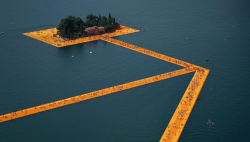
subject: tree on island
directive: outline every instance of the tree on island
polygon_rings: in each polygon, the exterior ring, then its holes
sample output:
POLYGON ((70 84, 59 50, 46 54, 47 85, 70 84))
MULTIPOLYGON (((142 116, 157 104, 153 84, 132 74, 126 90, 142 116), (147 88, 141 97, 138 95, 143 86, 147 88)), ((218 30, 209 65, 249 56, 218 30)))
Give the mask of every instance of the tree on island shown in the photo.
POLYGON ((115 18, 112 18, 110 12, 109 15, 108 20, 107 17, 99 15, 99 17, 96 16, 91 14, 86 16, 86 20, 85 22, 79 17, 69 16, 66 18, 62 19, 57 28, 58 29, 58 33, 61 37, 66 38, 76 38, 87 35, 87 31, 85 31, 86 28, 96 26, 100 27, 104 27, 104 30, 107 32, 111 31, 119 27, 120 26, 116 21, 115 23, 115 18))
POLYGON ((59 32, 58 32, 61 37, 68 38, 76 38, 80 36, 82 36, 88 32, 82 30, 81 32, 81 27, 82 29, 84 25, 85 26, 84 22, 83 21, 80 17, 69 16, 66 18, 62 19, 57 28, 59 32))

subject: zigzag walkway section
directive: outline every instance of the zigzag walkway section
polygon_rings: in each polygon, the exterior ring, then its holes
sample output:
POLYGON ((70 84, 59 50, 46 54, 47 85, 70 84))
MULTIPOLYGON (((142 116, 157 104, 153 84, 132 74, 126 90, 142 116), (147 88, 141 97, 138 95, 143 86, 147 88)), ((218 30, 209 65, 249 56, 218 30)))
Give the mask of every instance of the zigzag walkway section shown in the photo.
POLYGON ((10 113, 3 115, 0 116, 0 123, 29 115, 41 112, 60 107, 79 102, 98 97, 102 96, 121 91, 132 88, 151 83, 159 81, 170 78, 188 73, 193 72, 193 70, 181 69, 175 71, 158 75, 146 78, 140 80, 134 81, 104 89, 88 93, 73 97, 57 101, 41 105, 26 109, 10 113))
POLYGON ((160 140, 160 142, 169 141, 174 142, 178 141, 179 138, 183 130, 185 125, 197 99, 199 94, 206 79, 210 70, 191 64, 174 58, 145 49, 140 47, 111 38, 107 36, 106 37, 102 37, 102 40, 121 46, 141 53, 172 63, 181 66, 186 67, 185 70, 190 71, 192 70, 196 72, 189 85, 182 98, 166 129, 160 140))
POLYGON ((97 40, 103 40, 126 48, 148 55, 155 58, 159 59, 181 66, 186 68, 175 71, 158 75, 151 77, 127 83, 96 91, 65 99, 34 107, 0 116, 0 123, 25 116, 56 108, 71 104, 90 99, 121 91, 162 80, 181 75, 195 71, 195 74, 190 83, 181 100, 160 140, 160 142, 166 142, 164 141, 174 142, 178 141, 190 114, 207 77, 210 70, 189 63, 158 53, 127 43, 111 38, 112 37, 131 33, 140 31, 123 26, 122 30, 118 30, 114 33, 109 33, 102 35, 93 36, 86 38, 73 41, 58 41, 57 42, 58 38, 54 39, 50 34, 55 32, 54 30, 50 29, 47 30, 48 33, 45 32, 45 36, 40 34, 44 32, 37 32, 25 33, 23 34, 47 43, 57 47, 61 47, 97 40))

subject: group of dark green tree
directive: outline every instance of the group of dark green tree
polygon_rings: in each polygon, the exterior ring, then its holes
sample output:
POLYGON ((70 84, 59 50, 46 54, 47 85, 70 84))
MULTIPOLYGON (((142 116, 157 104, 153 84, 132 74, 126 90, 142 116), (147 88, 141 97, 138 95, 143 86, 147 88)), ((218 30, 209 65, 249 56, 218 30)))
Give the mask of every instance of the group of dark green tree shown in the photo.
POLYGON ((87 31, 85 31, 85 28, 96 26, 100 27, 104 27, 105 31, 106 32, 107 32, 111 31, 120 26, 115 20, 115 18, 112 18, 110 12, 108 18, 104 16, 99 15, 99 17, 96 16, 91 14, 86 17, 86 21, 85 22, 79 17, 69 16, 66 18, 62 19, 57 28, 58 29, 58 33, 61 37, 68 38, 76 38, 84 36, 87 34, 87 31))

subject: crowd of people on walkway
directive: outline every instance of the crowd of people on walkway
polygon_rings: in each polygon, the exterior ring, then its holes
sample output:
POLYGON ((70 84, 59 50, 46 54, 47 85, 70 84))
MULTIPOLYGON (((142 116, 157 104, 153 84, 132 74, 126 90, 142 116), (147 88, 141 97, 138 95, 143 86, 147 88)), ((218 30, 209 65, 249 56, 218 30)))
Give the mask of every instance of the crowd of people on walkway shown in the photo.
MULTIPOLYGON (((196 100, 199 92, 196 92, 201 84, 202 80, 205 75, 205 72, 203 68, 199 67, 183 61, 164 55, 127 43, 109 37, 113 37, 119 35, 119 32, 122 33, 122 31, 118 31, 118 33, 110 33, 102 35, 97 35, 86 37, 80 38, 77 42, 79 43, 87 41, 97 40, 101 39, 112 43, 121 46, 128 48, 153 57, 179 65, 185 67, 184 69, 162 74, 147 78, 131 82, 116 86, 89 93, 74 97, 69 98, 62 100, 46 104, 23 110, 19 111, 15 111, 12 113, 0 116, 0 122, 2 121, 9 120, 31 114, 51 109, 78 102, 116 92, 146 84, 154 82, 184 74, 191 71, 196 71, 195 75, 191 81, 190 85, 189 85, 187 90, 176 111, 174 123, 169 124, 167 128, 168 132, 165 136, 164 141, 171 140, 171 136, 176 136, 177 132, 181 133, 181 129, 183 128, 188 115, 189 115, 196 100)), ((66 46, 76 44, 76 40, 63 41, 63 40, 56 38, 53 43, 48 39, 54 37, 42 36, 39 34, 43 34, 43 31, 37 31, 36 33, 38 37, 33 36, 33 34, 26 34, 34 38, 43 37, 39 39, 51 44, 56 44, 58 46, 66 46)), ((49 32, 54 32, 53 30, 49 32)))
POLYGON ((180 102, 174 115, 173 116, 173 121, 171 120, 172 122, 176 122, 174 123, 170 123, 167 128, 167 132, 168 131, 165 135, 164 141, 171 140, 171 136, 176 136, 176 134, 181 134, 181 132, 183 128, 185 123, 184 121, 187 121, 187 119, 198 96, 198 92, 201 87, 199 87, 204 79, 203 77, 205 76, 204 69, 199 67, 193 67, 195 68, 191 68, 196 70, 196 72, 188 87, 186 92, 185 93, 183 98, 180 102))
POLYGON ((12 113, 4 115, 0 117, 0 122, 5 119, 7 119, 7 120, 20 117, 47 110, 59 107, 66 105, 93 98, 116 92, 135 87, 158 81, 165 79, 183 74, 186 72, 185 69, 181 69, 181 70, 171 72, 162 74, 147 78, 131 82, 116 86, 89 93, 74 97, 73 97, 58 101, 42 105, 27 109, 19 111, 16 111, 12 113))
POLYGON ((157 53, 153 51, 147 50, 149 49, 142 48, 138 46, 137 46, 124 42, 111 38, 110 37, 109 35, 104 35, 106 36, 100 36, 101 39, 112 43, 117 45, 122 46, 129 49, 134 50, 141 53, 151 56, 152 56, 159 59, 176 64, 184 67, 188 70, 190 71, 192 70, 196 70, 197 67, 191 64, 174 58, 161 54, 157 53))
MULTIPOLYGON (((192 90, 193 92, 197 86, 200 84, 197 78, 201 79, 204 74, 204 69, 198 67, 180 60, 169 57, 143 48, 130 44, 114 39, 110 38, 112 36, 116 36, 113 34, 108 34, 104 35, 98 35, 90 37, 85 37, 91 40, 96 39, 100 39, 128 48, 157 58, 180 65, 184 65, 186 68, 182 70, 188 71, 192 71, 197 70, 195 71, 199 72, 196 76, 196 80, 192 80, 191 86, 189 87, 190 91, 188 92, 187 93, 187 99, 182 102, 181 103, 189 104, 191 107, 193 96, 192 90)), ((129 85, 124 84, 126 87, 126 89, 131 87, 145 84, 161 80, 167 78, 177 76, 183 71, 180 70, 172 72, 163 74, 152 77, 129 83, 130 87, 127 86, 129 85)), ((116 86, 112 88, 109 89, 112 89, 108 91, 104 89, 100 95, 106 94, 109 92, 114 92, 119 91, 125 89, 125 86, 124 88, 122 84, 121 86, 116 86)), ((69 100, 67 99, 63 100, 63 104, 62 103, 61 101, 59 102, 50 103, 48 106, 50 107, 54 107, 58 105, 67 104, 69 100)), ((88 98, 92 98, 98 96, 99 96, 99 91, 87 94, 88 98)), ((70 100, 75 102, 80 101, 79 98, 74 98, 74 97, 70 99, 70 100)), ((85 95, 82 95, 79 97, 83 99, 87 96, 85 95)), ((40 106, 38 109, 45 109, 45 106, 40 106)), ((74 41, 68 41, 69 43, 73 44, 76 42, 74 41)), ((13 114, 12 112, 12 116, 17 115, 17 112, 14 112, 13 114)), ((42 31, 38 31, 37 33, 38 35, 43 32, 42 31)), ((36 106, 35 108, 36 110, 38 108, 36 106)))
MULTIPOLYGON (((85 100, 97 97, 116 92, 146 84, 158 81, 172 77, 184 74, 187 72, 187 69, 183 69, 171 72, 162 74, 147 78, 131 82, 116 86, 89 93, 74 97, 69 98, 62 100, 46 104, 23 110, 14 112, 9 114, 3 115, 0 118, 0 122, 5 120, 9 120, 27 115, 55 108, 85 100)), ((193 95, 197 95, 196 90, 201 83, 202 77, 205 76, 204 71, 204 69, 200 68, 195 68, 196 70, 195 76, 192 80, 186 92, 185 96, 181 101, 177 109, 178 113, 175 117, 176 118, 174 122, 177 122, 171 124, 167 127, 168 131, 168 132, 165 139, 164 137, 165 142, 167 139, 171 140, 171 136, 176 136, 177 132, 181 133, 181 129, 185 126, 184 125, 183 119, 185 121, 187 120, 187 116, 192 108, 192 104, 194 104, 196 100, 193 99, 198 98, 193 95), (175 124, 178 123, 179 125, 175 124), (178 122, 175 121, 180 121, 178 122), (170 134, 175 134, 173 135, 170 134)))

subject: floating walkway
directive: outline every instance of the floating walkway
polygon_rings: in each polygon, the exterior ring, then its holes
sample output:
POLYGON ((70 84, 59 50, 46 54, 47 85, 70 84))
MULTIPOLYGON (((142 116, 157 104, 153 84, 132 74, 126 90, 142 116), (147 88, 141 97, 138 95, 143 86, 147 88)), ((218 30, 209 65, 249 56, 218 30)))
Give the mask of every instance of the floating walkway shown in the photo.
POLYGON ((3 115, 0 116, 0 122, 3 122, 11 120, 29 115, 41 112, 60 107, 79 102, 98 97, 106 95, 117 92, 136 87, 155 82, 170 78, 188 73, 194 71, 187 71, 186 69, 183 69, 179 70, 154 76, 135 81, 130 82, 123 84, 100 90, 88 93, 73 97, 45 104, 30 108, 11 113, 10 113, 3 115))
POLYGON ((138 46, 133 45, 125 42, 114 39, 107 36, 105 37, 106 36, 101 36, 101 39, 107 42, 109 42, 117 45, 120 46, 133 50, 152 57, 166 61, 183 67, 197 67, 195 68, 199 67, 186 62, 173 58, 159 53, 146 49, 142 48, 138 46))
POLYGON ((160 140, 160 142, 176 142, 179 138, 189 117, 200 92, 204 84, 210 70, 177 59, 161 54, 127 43, 111 38, 112 37, 131 33, 138 32, 138 30, 122 26, 121 30, 111 33, 79 39, 72 41, 61 41, 51 42, 56 40, 52 35, 57 32, 55 28, 51 29, 28 33, 23 34, 47 43, 57 47, 61 47, 97 40, 103 40, 141 53, 159 59, 178 65, 184 67, 184 69, 182 69, 150 77, 135 81, 130 82, 123 84, 88 93, 73 97, 53 102, 30 108, 10 113, 4 115, 0 115, 0 123, 33 114, 64 106, 75 103, 98 97, 117 92, 136 87, 159 81, 170 78, 193 72, 195 73, 179 104, 178 105, 169 123, 160 140))
POLYGON ((196 71, 194 76, 191 81, 180 102, 171 119, 167 127, 160 140, 160 142, 177 142, 180 136, 189 117, 196 101, 201 90, 208 75, 209 71, 208 69, 205 69, 204 72, 200 71, 196 71))
POLYGON ((190 83, 179 104, 166 129, 160 140, 160 142, 166 142, 164 141, 174 142, 178 141, 179 138, 182 132, 190 114, 196 101, 204 83, 207 77, 210 70, 191 64, 174 58, 145 49, 140 47, 111 38, 107 36, 106 37, 102 37, 102 40, 121 46, 141 53, 160 59, 177 65, 185 67, 186 72, 187 71, 196 71, 195 74, 190 83))

